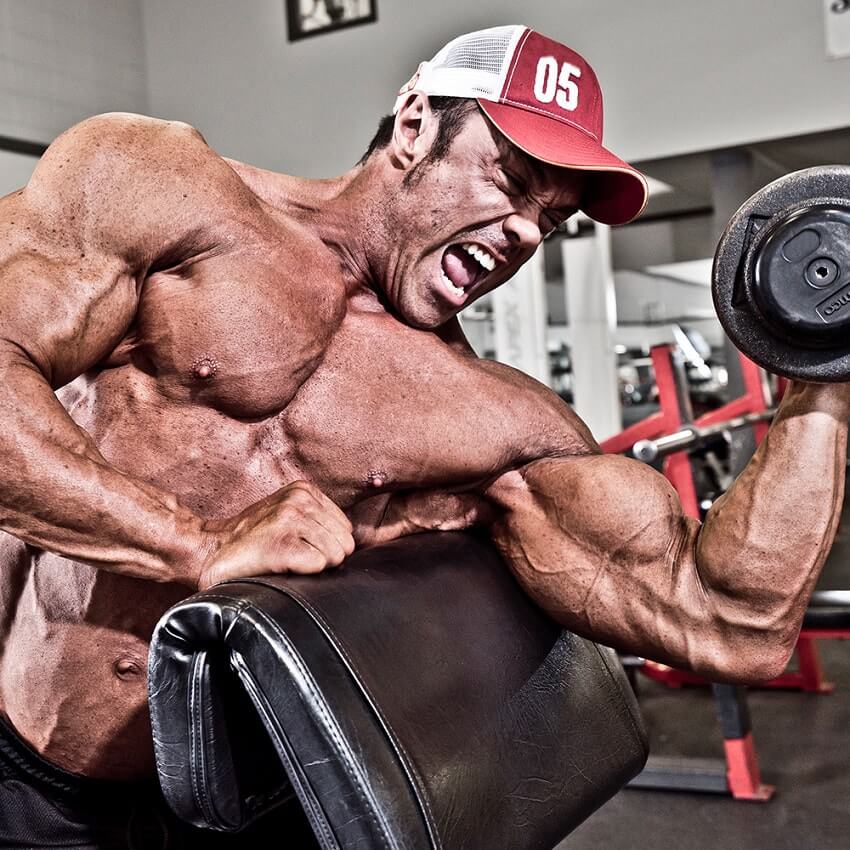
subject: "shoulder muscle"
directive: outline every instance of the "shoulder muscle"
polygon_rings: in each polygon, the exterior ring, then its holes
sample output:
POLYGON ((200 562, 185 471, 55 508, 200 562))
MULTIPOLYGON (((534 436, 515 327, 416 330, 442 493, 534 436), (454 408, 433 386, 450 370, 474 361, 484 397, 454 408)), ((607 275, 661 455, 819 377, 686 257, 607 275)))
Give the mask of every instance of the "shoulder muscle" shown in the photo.
POLYGON ((226 244, 230 221, 243 214, 253 198, 229 166, 208 148, 199 134, 185 125, 117 113, 89 119, 69 129, 49 147, 25 189, 0 200, 0 340, 10 352, 23 352, 55 386, 60 386, 92 366, 110 351, 133 321, 142 282, 154 265, 163 268, 226 244))
POLYGON ((43 156, 21 196, 23 206, 39 219, 41 236, 48 243, 53 235, 59 242, 124 260, 130 267, 141 268, 212 231, 229 208, 250 202, 250 195, 228 165, 206 145, 201 134, 186 124, 121 113, 92 117, 72 127, 56 139, 43 156))

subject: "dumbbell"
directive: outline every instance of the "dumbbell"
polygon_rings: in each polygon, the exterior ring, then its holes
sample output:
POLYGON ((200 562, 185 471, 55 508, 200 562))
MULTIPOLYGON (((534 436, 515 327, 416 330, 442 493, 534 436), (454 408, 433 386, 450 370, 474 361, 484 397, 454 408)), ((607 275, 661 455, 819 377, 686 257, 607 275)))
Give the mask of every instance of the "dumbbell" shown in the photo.
POLYGON ((752 196, 732 217, 717 246, 712 273, 712 290, 716 310, 724 330, 737 347, 760 366, 779 375, 815 382, 850 381, 850 166, 821 166, 792 173, 771 183, 752 196))

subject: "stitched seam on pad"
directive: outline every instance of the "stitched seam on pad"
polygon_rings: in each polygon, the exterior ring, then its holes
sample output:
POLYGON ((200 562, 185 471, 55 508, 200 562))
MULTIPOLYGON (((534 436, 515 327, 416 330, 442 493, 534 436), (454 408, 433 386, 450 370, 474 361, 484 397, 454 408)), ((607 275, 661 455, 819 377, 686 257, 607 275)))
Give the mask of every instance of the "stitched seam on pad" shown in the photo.
POLYGON ((264 726, 271 743, 277 747, 276 740, 280 742, 280 758, 294 794, 306 816, 316 838, 322 846, 340 850, 339 844, 330 826, 326 815, 312 788, 307 773, 299 763, 283 727, 262 691, 253 670, 247 665, 242 654, 235 651, 232 655, 233 668, 238 676, 249 699, 253 703, 260 721, 264 726))
POLYGON ((208 654, 205 650, 193 654, 191 673, 190 708, 192 719, 191 729, 198 732, 190 735, 190 767, 193 790, 196 802, 208 823, 215 828, 224 825, 218 814, 209 791, 207 751, 205 745, 205 733, 201 678, 197 673, 198 669, 204 667, 208 654))
MULTIPOLYGON (((357 681, 367 699, 368 704, 381 723, 396 752, 416 797, 424 810, 426 825, 434 850, 440 850, 443 846, 441 838, 437 831, 435 817, 425 790, 425 784, 404 747, 364 682, 358 666, 353 661, 350 655, 336 637, 325 619, 317 609, 298 593, 290 588, 271 584, 261 578, 252 577, 235 580, 231 583, 253 584, 290 597, 304 608, 319 624, 327 640, 339 653, 357 681)), ((290 646, 291 642, 279 626, 262 611, 249 603, 243 603, 243 609, 250 607, 270 623, 274 629, 280 632, 290 646)))
POLYGON ((382 834, 382 846, 389 847, 388 840, 390 836, 387 824, 378 816, 375 802, 368 793, 361 778, 353 768, 354 760, 350 750, 344 746, 344 739, 333 722, 333 715, 327 708, 319 690, 308 669, 303 663, 292 642, 280 626, 263 611, 255 606, 251 609, 264 619, 267 623, 280 637, 287 646, 292 661, 301 673, 316 705, 320 711, 333 740, 345 770, 356 786, 361 796, 370 806, 369 818, 379 829, 382 834))
MULTIPOLYGON (((230 654, 230 649, 227 643, 227 636, 235 624, 246 610, 259 610, 243 599, 238 599, 219 593, 213 593, 208 591, 203 594, 203 602, 217 602, 222 604, 222 611, 229 609, 234 612, 230 625, 223 633, 221 642, 230 654)), ((249 813, 249 820, 242 825, 245 826, 256 818, 258 805, 253 808, 248 805, 248 799, 240 794, 240 800, 243 810, 249 813)), ((285 785, 281 785, 276 789, 268 793, 265 802, 283 794, 285 790, 285 785)), ((246 583, 259 584, 263 587, 267 587, 259 582, 240 580, 229 581, 228 584, 246 583)), ((207 816, 198 800, 197 795, 195 795, 196 803, 204 816, 207 816)), ((190 756, 190 775, 193 768, 193 764, 194 760, 190 756)), ((193 726, 190 726, 190 747, 193 740, 191 733, 193 726)), ((181 640, 182 645, 188 645, 189 641, 181 640)), ((331 841, 335 844, 337 843, 331 834, 331 841)), ((191 688, 190 686, 188 696, 191 696, 191 688)), ((323 825, 327 828, 327 824, 323 825)), ((192 779, 194 782, 194 775, 192 779)))
POLYGON ((198 701, 197 692, 197 672, 199 653, 195 652, 192 658, 189 681, 190 685, 188 692, 188 712, 190 721, 189 748, 189 762, 192 791, 196 805, 209 824, 213 825, 201 791, 202 782, 199 777, 199 769, 197 763, 197 752, 198 746, 197 739, 199 735, 197 728, 198 723, 197 708, 198 701))
POLYGON ((252 605, 252 611, 264 619, 269 626, 279 635, 289 650, 291 659, 302 675, 316 706, 320 711, 333 740, 345 770, 356 786, 361 797, 370 807, 369 819, 380 829, 382 846, 389 848, 397 846, 385 821, 380 815, 374 800, 367 790, 366 786, 355 767, 356 763, 350 749, 345 746, 345 741, 335 724, 333 716, 322 697, 317 685, 296 651, 292 642, 280 626, 261 609, 252 605))
POLYGON ((425 783, 415 768, 409 755, 366 685, 360 670, 343 644, 333 632, 323 615, 307 600, 295 591, 287 588, 284 592, 296 600, 320 623, 327 638, 336 648, 356 677, 359 685, 365 694, 372 709, 379 719, 393 745, 419 801, 426 813, 426 821, 432 841, 436 848, 442 848, 441 839, 437 832, 434 814, 424 787, 425 783))
MULTIPOLYGON (((265 808, 278 797, 282 796, 286 790, 286 784, 284 782, 275 789, 260 795, 254 795, 254 804, 250 805, 248 796, 241 793, 241 789, 237 788, 240 804, 241 812, 246 813, 248 818, 240 817, 241 824, 240 829, 246 827, 260 815, 269 809, 265 808)), ((231 650, 227 642, 227 636, 241 616, 249 607, 253 610, 253 606, 244 599, 235 599, 231 596, 205 591, 203 595, 203 602, 211 601, 221 603, 222 623, 224 619, 223 612, 228 609, 233 612, 232 619, 228 628, 224 630, 220 641, 230 655, 231 650)), ((227 584, 248 583, 241 580, 230 580, 227 584)), ((214 809, 214 803, 210 799, 211 808, 214 809)), ((232 751, 229 740, 227 746, 232 751)))
MULTIPOLYGON (((222 594, 215 594, 204 592, 203 601, 214 601, 224 603, 222 610, 229 608, 234 612, 231 624, 223 633, 221 642, 226 646, 227 645, 226 638, 234 623, 250 605, 243 599, 238 599, 222 594)), ((222 616, 222 622, 225 617, 222 616)))

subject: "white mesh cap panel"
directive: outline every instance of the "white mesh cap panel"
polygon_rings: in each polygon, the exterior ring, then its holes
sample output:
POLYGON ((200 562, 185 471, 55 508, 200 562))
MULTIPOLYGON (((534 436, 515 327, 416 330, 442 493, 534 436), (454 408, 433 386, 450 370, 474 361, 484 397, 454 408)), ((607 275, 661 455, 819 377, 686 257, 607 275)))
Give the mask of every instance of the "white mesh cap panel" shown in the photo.
MULTIPOLYGON (((462 68, 486 71, 496 75, 501 75, 503 62, 513 39, 513 27, 470 34, 457 39, 441 51, 442 57, 441 66, 449 68, 462 68)), ((440 54, 433 61, 437 65, 440 54)))
MULTIPOLYGON (((520 25, 513 25, 486 29, 461 36, 448 43, 429 61, 421 64, 418 75, 410 88, 430 95, 477 98, 498 101, 516 45, 527 28, 520 25)), ((408 88, 397 99, 394 111, 399 109, 408 88)))

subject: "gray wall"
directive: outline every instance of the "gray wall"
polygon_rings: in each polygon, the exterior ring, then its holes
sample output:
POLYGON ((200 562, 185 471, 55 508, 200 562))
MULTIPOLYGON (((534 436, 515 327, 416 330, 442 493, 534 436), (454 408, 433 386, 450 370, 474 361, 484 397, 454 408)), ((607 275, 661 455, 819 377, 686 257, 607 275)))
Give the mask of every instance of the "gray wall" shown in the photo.
POLYGON ((90 115, 111 110, 148 111, 141 0, 0 0, 0 135, 46 143, 72 124, 90 115))
POLYGON ((37 162, 37 158, 32 156, 0 150, 0 198, 26 184, 37 162))
POLYGON ((585 53, 598 69, 607 95, 607 143, 631 159, 646 159, 843 126, 850 123, 850 61, 825 58, 822 4, 817 0, 680 0, 557 0, 529 0, 519 8, 513 0, 490 0, 460 4, 453 0, 379 0, 379 23, 295 43, 286 42, 283 0, 0 0, 0 134, 46 142, 85 115, 113 109, 144 111, 194 122, 221 151, 270 167, 308 175, 336 174, 356 160, 370 137, 378 117, 391 107, 397 87, 409 77, 418 62, 456 33, 483 26, 522 21, 558 37, 585 53))
POLYGON ((450 36, 473 28, 506 23, 527 23, 563 40, 583 52, 597 68, 607 97, 607 143, 629 158, 644 159, 838 127, 850 123, 850 59, 828 60, 825 55, 821 0, 641 0, 529 0, 518 6, 515 0, 460 3, 455 0, 379 0, 379 23, 290 44, 286 41, 283 0, 143 0, 150 102, 153 113, 196 123, 216 149, 260 164, 308 176, 340 173, 357 159, 372 133, 377 118, 391 107, 397 87, 450 36))

